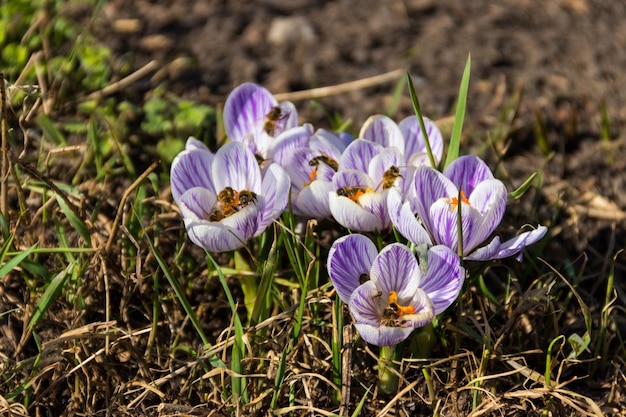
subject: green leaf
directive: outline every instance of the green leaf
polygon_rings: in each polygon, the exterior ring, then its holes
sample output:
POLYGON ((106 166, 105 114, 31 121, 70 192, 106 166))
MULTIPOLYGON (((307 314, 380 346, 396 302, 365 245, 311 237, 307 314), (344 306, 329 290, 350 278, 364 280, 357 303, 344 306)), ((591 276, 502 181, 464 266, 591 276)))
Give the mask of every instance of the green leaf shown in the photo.
POLYGON ((82 219, 70 208, 64 199, 57 194, 56 196, 57 202, 59 206, 72 226, 86 243, 88 247, 92 247, 91 241, 91 237, 89 229, 82 219))
POLYGON ((420 127, 423 137, 430 163, 433 168, 437 170, 437 164, 436 164, 428 136, 423 119, 421 108, 419 102, 410 74, 407 71, 407 79, 408 83, 409 91, 412 101, 415 113, 418 119, 420 127))
POLYGON ((27 331, 32 331, 35 326, 41 321, 50 307, 59 296, 66 281, 68 274, 74 267, 75 263, 74 262, 69 264, 66 268, 58 273, 47 286, 41 298, 38 302, 28 324, 27 331))
POLYGON ((454 124, 445 164, 444 168, 450 165, 459 155, 461 133, 466 111, 467 94, 469 85, 471 66, 471 56, 468 55, 464 72, 459 90, 459 94, 455 116, 454 124))
POLYGON ((529 177, 522 185, 515 190, 513 192, 509 193, 509 196, 515 199, 519 199, 528 189, 531 185, 533 181, 536 177, 537 176, 537 172, 533 172, 529 177))
MULTIPOLYGON (((30 255, 37 245, 37 243, 12 258, 6 263, 0 267, 0 276, 5 276, 30 255)), ((5 253, 5 247, 8 247, 12 241, 12 238, 5 243, 2 252, 5 253)))

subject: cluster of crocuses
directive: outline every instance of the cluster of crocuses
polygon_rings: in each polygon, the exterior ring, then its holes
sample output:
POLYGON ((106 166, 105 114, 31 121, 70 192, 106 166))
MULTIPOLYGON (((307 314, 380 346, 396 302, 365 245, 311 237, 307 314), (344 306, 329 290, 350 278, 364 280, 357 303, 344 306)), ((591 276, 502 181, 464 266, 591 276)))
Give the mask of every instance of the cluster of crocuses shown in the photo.
POLYGON ((441 132, 432 121, 424 118, 425 136, 417 117, 411 116, 397 124, 390 118, 380 115, 369 117, 355 140, 349 135, 314 129, 309 123, 299 126, 296 107, 290 102, 278 103, 269 91, 258 85, 247 83, 235 88, 224 105, 224 125, 229 141, 214 154, 195 138, 189 138, 185 150, 176 157, 171 168, 172 194, 181 211, 189 237, 196 244, 212 252, 230 251, 243 247, 250 239, 259 235, 286 210, 304 218, 329 218, 353 232, 372 232, 388 238, 393 227, 409 241, 411 246, 393 242, 379 250, 369 237, 359 234, 350 234, 335 241, 329 253, 328 273, 340 298, 348 305, 357 329, 365 341, 382 346, 392 346, 403 340, 416 328, 424 326, 453 303, 460 293, 465 277, 462 259, 483 261, 517 255, 520 260, 524 248, 542 238, 547 230, 542 226, 502 243, 498 236, 483 246, 502 220, 508 193, 503 183, 495 178, 485 163, 476 156, 460 156, 442 172, 431 166, 431 159, 438 165, 444 148, 441 132), (432 157, 427 154, 424 136, 428 138, 432 157), (426 254, 416 257, 416 249, 426 254))

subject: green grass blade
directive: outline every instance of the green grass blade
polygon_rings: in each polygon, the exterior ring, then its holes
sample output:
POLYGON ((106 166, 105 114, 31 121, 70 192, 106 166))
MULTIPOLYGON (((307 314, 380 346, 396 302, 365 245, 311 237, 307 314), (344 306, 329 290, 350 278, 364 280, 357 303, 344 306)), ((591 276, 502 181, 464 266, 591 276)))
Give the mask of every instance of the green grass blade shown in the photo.
POLYGON ((526 181, 515 190, 509 194, 509 196, 515 199, 519 199, 530 187, 533 181, 537 176, 537 172, 533 172, 526 181))
POLYGON ((59 206, 72 226, 78 233, 85 242, 88 247, 92 246, 90 233, 89 229, 82 219, 76 215, 76 214, 68 205, 64 199, 57 194, 55 197, 59 206))
POLYGON ((426 148, 430 163, 433 168, 437 169, 437 164, 434 157, 423 118, 421 108, 410 74, 407 71, 407 79, 409 91, 412 101, 414 110, 419 122, 420 127, 424 140, 426 148))
POLYGON ((282 353, 280 361, 278 365, 274 386, 272 398, 270 405, 270 410, 274 410, 279 396, 281 386, 282 386, 284 379, 286 367, 286 359, 287 355, 291 350, 289 345, 286 345, 282 353))
POLYGON ((48 138, 57 145, 63 146, 67 145, 67 141, 63 134, 60 131, 54 124, 50 118, 43 114, 42 114, 37 117, 37 123, 42 130, 43 136, 48 138))
POLYGON ((352 417, 358 417, 360 414, 363 408, 365 401, 367 397, 370 392, 369 387, 364 394, 362 398, 356 408, 352 414, 352 417))
MULTIPOLYGON (((172 275, 167 264, 153 244, 146 233, 145 236, 151 251, 165 276, 172 287, 178 299, 203 343, 206 350, 210 349, 211 345, 192 307, 189 303, 185 295, 183 290, 177 280, 172 275)), ((211 356, 209 360, 210 365, 214 367, 225 367, 225 364, 216 356, 211 356)))
MULTIPOLYGON (((35 248, 36 248, 37 244, 34 245, 25 250, 12 258, 0 267, 0 277, 7 275, 11 271, 32 253, 35 248)), ((3 248, 3 253, 7 247, 11 244, 12 240, 7 240, 3 248)), ((2 257, 4 259, 4 252, 2 257)))
POLYGON ((206 252, 207 257, 215 269, 217 273, 232 311, 233 313, 233 320, 235 331, 235 338, 232 349, 231 369, 234 373, 231 379, 232 385, 232 391, 236 398, 244 403, 248 403, 248 397, 246 387, 246 378, 239 375, 243 375, 244 371, 241 360, 245 355, 245 344, 243 340, 244 332, 239 316, 237 312, 237 308, 229 288, 225 277, 220 266, 208 252, 206 252))
POLYGON ((454 124, 449 145, 445 164, 444 168, 450 165, 459 155, 460 143, 462 128, 466 111, 467 95, 469 84, 471 65, 471 56, 468 55, 460 87, 455 116, 454 124))
POLYGON ((261 280, 258 287, 253 309, 250 318, 250 324, 253 325, 257 324, 269 317, 269 313, 271 306, 271 291, 273 283, 273 279, 278 266, 278 260, 277 241, 278 239, 276 233, 274 233, 274 240, 265 262, 263 264, 263 268, 261 272, 261 280))
POLYGON ((57 274, 46 287, 44 292, 37 304, 28 324, 27 331, 30 332, 41 320, 43 318, 50 307, 59 296, 66 281, 68 274, 74 267, 76 263, 70 263, 68 266, 57 274))

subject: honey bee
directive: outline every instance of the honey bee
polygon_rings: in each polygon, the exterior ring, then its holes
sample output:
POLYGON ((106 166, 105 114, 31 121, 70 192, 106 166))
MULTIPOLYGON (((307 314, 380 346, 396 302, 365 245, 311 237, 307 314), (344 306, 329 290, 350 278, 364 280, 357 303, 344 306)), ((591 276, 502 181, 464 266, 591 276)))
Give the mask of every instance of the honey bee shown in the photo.
POLYGON ((382 189, 385 190, 393 187, 395 182, 397 178, 405 178, 401 175, 399 167, 395 166, 391 166, 390 168, 386 170, 383 174, 383 178, 380 184, 375 188, 378 189, 382 184, 382 189))
MULTIPOLYGON (((359 283, 362 284, 363 284, 369 280, 370 280, 370 277, 368 273, 364 273, 359 276, 359 283)), ((376 296, 380 297, 381 294, 382 296, 382 293, 378 292, 380 293, 376 296)))
POLYGON ((267 134, 273 136, 276 128, 279 121, 284 119, 288 116, 288 112, 286 114, 280 106, 274 106, 267 114, 265 117, 265 121, 263 129, 267 134))
POLYGON ((210 221, 219 221, 239 211, 249 205, 249 204, 257 202, 257 194, 248 190, 243 190, 239 192, 230 187, 226 187, 218 193, 215 207, 209 218, 210 221))
POLYGON ((316 168, 311 171, 309 175, 311 182, 316 181, 318 166, 319 168, 320 163, 323 163, 330 167, 333 171, 337 172, 339 168, 338 162, 332 158, 326 155, 320 155, 313 158, 309 161, 309 165, 316 168))
POLYGON ((389 327, 400 327, 407 322, 404 320, 399 320, 400 317, 391 305, 388 305, 383 311, 383 317, 381 321, 381 325, 389 327))
POLYGON ((256 203, 257 199, 257 194, 252 191, 248 190, 243 190, 239 192, 238 199, 237 211, 238 211, 244 208, 250 204, 256 203))
POLYGON ((347 186, 341 188, 336 191, 337 195, 342 196, 348 197, 352 201, 358 202, 358 198, 366 193, 372 190, 369 188, 354 186, 347 186))

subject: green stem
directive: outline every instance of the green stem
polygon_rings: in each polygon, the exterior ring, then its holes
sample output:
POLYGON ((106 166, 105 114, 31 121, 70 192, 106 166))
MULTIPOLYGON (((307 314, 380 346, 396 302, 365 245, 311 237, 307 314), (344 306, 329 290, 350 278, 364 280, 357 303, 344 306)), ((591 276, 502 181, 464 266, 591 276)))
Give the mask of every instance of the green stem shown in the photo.
POLYGON ((381 346, 379 354, 378 372, 379 380, 379 390, 386 394, 390 394, 396 392, 398 388, 399 379, 396 370, 396 366, 393 361, 396 345, 391 346, 381 346))

